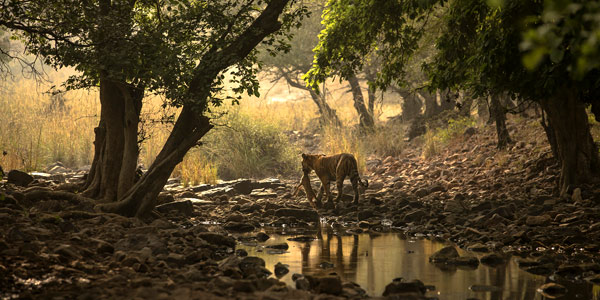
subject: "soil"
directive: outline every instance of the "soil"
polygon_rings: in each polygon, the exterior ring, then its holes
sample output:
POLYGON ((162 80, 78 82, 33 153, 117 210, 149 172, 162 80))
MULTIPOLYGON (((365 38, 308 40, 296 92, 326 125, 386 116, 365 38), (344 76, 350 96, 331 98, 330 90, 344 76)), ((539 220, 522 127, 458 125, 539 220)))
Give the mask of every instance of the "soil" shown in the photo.
MULTIPOLYGON (((64 197, 48 191, 75 191, 85 172, 50 166, 47 173, 33 173, 34 181, 21 186, 2 180, 0 190, 0 298, 155 299, 308 299, 369 298, 357 284, 344 282, 335 274, 319 277, 288 274, 296 277, 294 288, 270 276, 274 272, 284 272, 282 267, 266 266, 263 259, 245 256, 245 251, 236 251, 236 244, 251 239, 263 244, 269 237, 256 231, 262 226, 287 226, 312 229, 324 220, 339 234, 355 234, 363 232, 397 231, 447 242, 449 246, 488 253, 485 263, 500 263, 509 255, 521 256, 519 264, 526 272, 600 284, 600 186, 591 185, 572 187, 569 197, 556 197, 556 182, 559 170, 541 128, 532 121, 522 121, 517 125, 510 123, 509 131, 515 143, 504 151, 497 151, 494 128, 472 129, 443 148, 431 159, 423 159, 418 141, 411 142, 399 157, 369 158, 364 176, 371 183, 358 206, 351 205, 351 185, 346 182, 344 201, 333 208, 314 210, 303 195, 292 197, 291 193, 299 179, 236 180, 213 186, 182 187, 176 179, 171 180, 159 198, 158 217, 148 222, 97 211, 93 202, 78 197, 64 197)), ((420 282, 390 282, 384 297, 400 299, 425 299, 425 285, 420 282)), ((432 262, 446 264, 476 264, 472 259, 459 259, 449 247, 431 257, 432 262)), ((313 178, 313 187, 318 187, 317 180, 313 178)))

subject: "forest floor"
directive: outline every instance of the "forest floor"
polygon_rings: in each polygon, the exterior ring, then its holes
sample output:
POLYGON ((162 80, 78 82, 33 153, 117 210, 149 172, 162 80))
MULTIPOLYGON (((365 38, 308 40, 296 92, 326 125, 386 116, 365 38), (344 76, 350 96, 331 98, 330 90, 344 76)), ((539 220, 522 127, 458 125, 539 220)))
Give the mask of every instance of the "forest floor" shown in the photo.
MULTIPOLYGON (((497 151, 494 128, 490 126, 468 132, 441 148, 430 159, 423 159, 420 144, 409 144, 399 157, 371 158, 367 162, 369 186, 358 207, 350 205, 351 196, 347 196, 333 209, 314 210, 303 196, 292 197, 291 192, 298 179, 235 180, 214 186, 204 185, 183 188, 177 180, 171 180, 160 197, 157 209, 162 216, 148 224, 136 219, 95 211, 93 202, 39 197, 41 191, 48 189, 73 190, 73 184, 82 174, 54 167, 45 174, 33 174, 36 179, 23 188, 1 181, 0 190, 0 298, 89 299, 105 298, 138 299, 312 299, 361 298, 368 297, 361 287, 351 282, 344 282, 334 274, 319 277, 296 275, 294 288, 269 275, 282 272, 282 267, 267 266, 262 259, 248 256, 235 246, 248 240, 268 245, 268 235, 258 231, 262 226, 313 228, 323 221, 337 234, 344 235, 370 232, 397 231, 409 236, 420 235, 468 250, 488 253, 480 263, 499 264, 512 254, 521 257, 520 267, 532 273, 600 284, 600 186, 582 186, 572 192, 572 197, 561 198, 554 195, 558 169, 541 128, 535 121, 523 120, 508 126, 514 142, 507 150, 497 151)), ((391 282, 383 295, 397 299, 425 299, 425 288, 419 282, 391 282)), ((451 256, 443 263, 452 264, 475 264, 471 259, 451 256)), ((271 249, 285 251, 288 244, 270 245, 271 249)))

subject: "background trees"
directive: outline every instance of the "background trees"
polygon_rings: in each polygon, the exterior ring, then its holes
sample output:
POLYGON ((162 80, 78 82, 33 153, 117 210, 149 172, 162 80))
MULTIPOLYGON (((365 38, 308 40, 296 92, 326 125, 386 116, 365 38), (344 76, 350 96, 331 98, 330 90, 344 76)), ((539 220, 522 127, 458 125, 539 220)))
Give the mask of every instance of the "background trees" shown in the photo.
POLYGON ((64 84, 67 89, 99 87, 102 107, 100 122, 96 130, 94 161, 87 181, 85 194, 112 203, 106 205, 105 209, 127 215, 146 216, 153 207, 156 198, 175 166, 212 126, 207 115, 212 106, 218 106, 226 100, 238 101, 223 94, 227 74, 232 92, 258 94, 256 46, 263 41, 267 46, 266 51, 275 52, 286 49, 282 33, 287 32, 306 13, 304 8, 289 9, 289 0, 257 1, 121 1, 102 0, 91 2, 69 1, 5 1, 0 14, 0 25, 12 29, 25 43, 31 53, 45 57, 45 63, 58 67, 73 66, 82 74, 72 77, 64 84), (182 108, 172 132, 162 150, 147 172, 138 182, 134 181, 138 153, 137 136, 141 100, 146 93, 158 93, 166 96, 167 104, 182 108))
MULTIPOLYGON (((596 111, 599 84, 597 63, 588 61, 597 55, 594 37, 598 31, 598 22, 592 17, 598 14, 598 4, 579 1, 500 1, 498 6, 490 6, 486 1, 476 0, 438 1, 356 1, 330 0, 324 15, 325 29, 321 35, 313 66, 307 77, 308 81, 315 89, 330 73, 348 77, 362 68, 366 57, 375 51, 380 53, 383 67, 372 84, 382 86, 405 80, 407 61, 415 52, 423 35, 423 26, 441 6, 444 10, 441 34, 437 37, 435 58, 423 66, 430 79, 429 89, 466 90, 475 97, 492 97, 492 104, 497 104, 498 97, 508 95, 526 101, 537 101, 543 108, 549 120, 549 141, 554 144, 561 169, 559 192, 564 194, 574 185, 597 179, 599 170, 597 149, 590 134, 585 107, 592 103, 592 111, 596 111)), ((498 130, 499 146, 505 145, 510 140, 503 121, 505 112, 497 105, 493 105, 498 130)))

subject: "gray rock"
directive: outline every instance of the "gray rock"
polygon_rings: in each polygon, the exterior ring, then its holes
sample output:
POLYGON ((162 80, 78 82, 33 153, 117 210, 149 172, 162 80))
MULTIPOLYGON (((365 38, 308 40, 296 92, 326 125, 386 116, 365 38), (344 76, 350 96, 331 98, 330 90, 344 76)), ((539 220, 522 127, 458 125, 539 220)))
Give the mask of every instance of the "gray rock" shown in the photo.
POLYGON ((229 196, 234 196, 235 194, 235 189, 229 186, 225 186, 223 187, 219 187, 213 188, 201 192, 197 195, 201 198, 211 198, 224 195, 229 196))
POLYGON ((549 215, 542 215, 538 216, 528 216, 526 219, 526 224, 530 226, 543 226, 548 225, 551 223, 552 219, 549 215))
POLYGON ((294 217, 297 219, 302 220, 308 222, 318 222, 319 220, 319 215, 316 210, 308 209, 301 209, 287 208, 283 208, 275 211, 275 216, 282 217, 294 217))
POLYGON ((276 249, 282 250, 286 250, 289 249, 289 245, 288 244, 284 242, 284 243, 273 244, 271 245, 266 245, 265 248, 276 249))
POLYGON ((24 172, 17 170, 11 170, 7 175, 7 182, 15 185, 23 187, 27 187, 34 179, 32 176, 24 172))
POLYGON ((276 198, 278 195, 271 189, 264 189, 260 188, 262 189, 254 189, 250 194, 251 197, 258 198, 276 198))
POLYGON ((250 179, 241 179, 236 182, 234 182, 231 186, 237 193, 246 195, 251 193, 253 189, 252 182, 250 179))
POLYGON ((387 285, 383 293, 383 297, 395 295, 395 299, 424 299, 424 295, 427 290, 425 286, 420 280, 415 280, 411 282, 407 282, 395 281, 387 285))
POLYGON ((491 254, 486 255, 481 258, 480 261, 483 264, 493 266, 499 265, 505 263, 505 261, 504 257, 500 255, 495 253, 491 253, 491 254))
POLYGON ((236 244, 236 242, 234 238, 215 233, 207 232, 202 232, 204 233, 199 233, 197 237, 201 238, 202 239, 211 244, 218 246, 225 246, 230 248, 234 248, 236 244))
POLYGON ((559 297, 566 294, 568 289, 564 286, 556 283, 551 282, 543 285, 538 288, 539 293, 543 295, 545 297, 552 299, 559 297))
POLYGON ((254 230, 256 228, 251 224, 240 222, 229 222, 225 224, 224 223, 224 227, 227 231, 242 232, 249 232, 254 230))
POLYGON ((288 267, 280 262, 278 262, 274 267, 274 272, 277 277, 281 277, 286 274, 290 272, 289 271, 288 267))
POLYGON ((443 248, 434 253, 434 254, 430 256, 429 261, 435 263, 444 263, 451 259, 458 258, 459 256, 458 252, 455 248, 454 246, 447 246, 443 248))
POLYGON ((405 215, 404 220, 406 222, 418 222, 420 221, 425 217, 429 215, 423 210, 419 209, 408 213, 405 215))
POLYGON ((257 232, 256 238, 258 241, 263 242, 269 239, 270 237, 269 235, 263 232, 259 232, 258 234, 257 232))
POLYGON ((334 295, 340 295, 342 292, 342 286, 340 278, 336 276, 325 276, 316 278, 317 284, 315 287, 315 291, 318 293, 322 293, 334 295))
POLYGON ((176 201, 159 205, 155 207, 159 212, 166 213, 170 212, 170 211, 174 210, 181 214, 188 216, 189 216, 193 215, 194 209, 192 202, 189 200, 185 200, 181 201, 176 201))
POLYGON ((370 218, 374 216, 375 216, 375 214, 373 210, 367 209, 366 210, 362 210, 357 213, 357 219, 360 221, 362 221, 370 218))

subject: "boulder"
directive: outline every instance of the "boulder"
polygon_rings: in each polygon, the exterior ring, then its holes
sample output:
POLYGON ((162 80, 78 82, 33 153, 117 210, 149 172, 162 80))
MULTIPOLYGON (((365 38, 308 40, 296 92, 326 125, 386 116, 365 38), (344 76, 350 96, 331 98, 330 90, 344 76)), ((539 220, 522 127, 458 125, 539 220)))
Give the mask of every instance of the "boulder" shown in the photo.
POLYGON ((439 250, 432 255, 430 256, 429 261, 435 263, 444 263, 452 259, 458 258, 459 256, 458 252, 455 248, 454 246, 447 246, 439 250))
POLYGON ((32 176, 24 172, 17 170, 11 170, 7 175, 7 182, 15 185, 23 187, 27 187, 34 179, 32 176))
POLYGON ((194 209, 192 202, 192 201, 188 200, 185 200, 181 201, 176 201, 163 204, 156 206, 156 208, 159 212, 166 213, 170 212, 170 211, 174 210, 181 214, 188 216, 189 216, 193 215, 194 209))
POLYGON ((207 232, 202 232, 204 233, 199 233, 197 237, 201 238, 202 239, 211 244, 218 246, 225 246, 230 248, 234 248, 236 244, 236 242, 234 238, 215 233, 207 232))
POLYGON ((424 284, 420 280, 416 280, 409 282, 401 282, 400 280, 396 280, 391 283, 387 285, 383 293, 384 297, 395 295, 394 299, 425 299, 424 295, 427 289, 424 284))
POLYGON ((542 215, 538 216, 528 216, 526 219, 526 224, 530 226, 543 226, 548 225, 551 223, 552 219, 549 215, 542 215))

